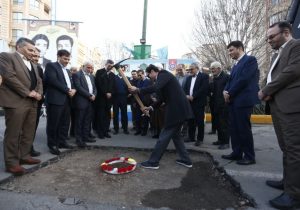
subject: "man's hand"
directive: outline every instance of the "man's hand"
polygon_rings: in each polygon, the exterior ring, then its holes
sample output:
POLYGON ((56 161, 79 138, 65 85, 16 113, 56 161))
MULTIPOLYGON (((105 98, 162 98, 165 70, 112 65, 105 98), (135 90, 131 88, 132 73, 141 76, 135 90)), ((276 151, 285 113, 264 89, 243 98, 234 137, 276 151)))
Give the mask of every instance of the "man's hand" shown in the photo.
POLYGON ((76 89, 69 89, 68 95, 71 97, 73 97, 75 95, 76 91, 76 89))
POLYGON ((230 101, 230 96, 228 92, 229 91, 223 91, 223 95, 224 97, 225 103, 229 103, 230 101))
POLYGON ((134 94, 139 92, 139 88, 138 88, 134 86, 131 86, 128 88, 130 93, 134 94))
POLYGON ((264 101, 268 101, 272 99, 272 97, 265 94, 264 94, 262 90, 261 89, 258 93, 258 95, 259 99, 264 101))
POLYGON ((186 96, 189 101, 193 101, 193 96, 187 95, 186 96))
POLYGON ((38 101, 40 101, 42 99, 42 95, 38 93, 37 93, 35 97, 34 98, 38 101))
POLYGON ((151 106, 147 107, 145 107, 141 108, 141 111, 145 114, 143 115, 150 116, 149 112, 150 114, 150 111, 153 111, 153 107, 151 106))
POLYGON ((109 100, 112 96, 112 94, 110 93, 106 93, 107 100, 108 98, 109 100))
POLYGON ((90 95, 90 100, 93 101, 95 100, 95 96, 93 94, 91 97, 90 95))

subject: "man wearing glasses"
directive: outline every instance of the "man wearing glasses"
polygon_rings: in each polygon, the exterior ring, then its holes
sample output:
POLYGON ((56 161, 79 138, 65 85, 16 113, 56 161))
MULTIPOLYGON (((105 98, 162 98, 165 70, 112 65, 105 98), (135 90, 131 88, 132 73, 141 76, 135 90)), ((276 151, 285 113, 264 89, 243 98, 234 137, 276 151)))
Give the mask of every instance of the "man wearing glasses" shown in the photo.
POLYGON ((273 61, 264 81, 265 86, 258 93, 259 98, 269 103, 274 127, 279 145, 283 153, 283 179, 279 181, 269 180, 265 183, 274 188, 283 190, 283 194, 269 201, 273 207, 280 209, 292 209, 300 207, 300 149, 300 94, 300 40, 296 40, 292 38, 292 26, 287 22, 277 22, 270 26, 267 32, 267 41, 273 49, 278 51, 278 56, 273 61))

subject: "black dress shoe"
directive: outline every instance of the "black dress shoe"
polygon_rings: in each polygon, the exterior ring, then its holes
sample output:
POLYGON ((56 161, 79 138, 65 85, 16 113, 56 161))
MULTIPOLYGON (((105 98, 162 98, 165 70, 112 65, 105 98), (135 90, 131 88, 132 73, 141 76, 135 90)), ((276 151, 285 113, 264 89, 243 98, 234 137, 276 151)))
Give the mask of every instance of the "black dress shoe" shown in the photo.
POLYGON ((240 160, 243 158, 240 156, 236 156, 232 154, 228 154, 230 155, 222 155, 221 158, 229 160, 240 160))
POLYGON ((273 188, 281 190, 284 190, 284 187, 283 180, 277 181, 271 180, 267 180, 266 183, 267 185, 273 188))
POLYGON ((146 136, 147 134, 147 132, 143 132, 142 131, 141 136, 146 136))
POLYGON ((100 139, 104 139, 105 138, 104 135, 98 135, 99 140, 100 139))
POLYGON ((134 133, 134 135, 138 135, 141 134, 141 131, 138 131, 134 133))
POLYGON ((112 137, 107 133, 103 135, 105 136, 103 137, 110 138, 112 137))
POLYGON ((282 193, 281 195, 269 201, 270 205, 275 208, 280 209, 292 209, 299 208, 300 206, 300 200, 298 200, 292 197, 286 193, 282 193))
POLYGON ((115 135, 119 133, 119 131, 118 130, 114 130, 113 134, 115 135))
POLYGON ((157 134, 155 135, 153 135, 152 138, 159 138, 159 135, 157 134))
POLYGON ((76 143, 79 148, 83 148, 87 147, 87 144, 84 142, 76 142, 76 143))
POLYGON ((72 146, 67 143, 61 143, 60 145, 59 143, 59 148, 68 149, 73 149, 73 146, 72 146))
POLYGON ((82 141, 84 142, 93 143, 97 141, 93 139, 86 139, 82 141))
POLYGON ((124 130, 124 134, 129 134, 129 131, 128 130, 124 130))
POLYGON ((196 146, 199 146, 203 144, 203 141, 197 141, 193 144, 196 146))
POLYGON ((242 160, 237 160, 237 162, 236 163, 240 165, 249 165, 254 164, 257 162, 255 160, 241 159, 242 160))
POLYGON ((207 134, 211 135, 216 134, 216 131, 211 131, 207 134))
POLYGON ((223 144, 219 141, 216 141, 211 144, 213 145, 219 145, 223 144))
POLYGON ((54 146, 49 146, 49 152, 54 155, 60 155, 60 152, 58 148, 54 146))
POLYGON ((97 137, 91 133, 89 134, 89 138, 94 139, 97 137))
POLYGON ((35 150, 34 149, 33 147, 30 152, 30 156, 33 157, 41 156, 40 155, 41 153, 35 150))
POLYGON ((193 139, 188 138, 183 141, 185 142, 195 142, 195 140, 193 139))

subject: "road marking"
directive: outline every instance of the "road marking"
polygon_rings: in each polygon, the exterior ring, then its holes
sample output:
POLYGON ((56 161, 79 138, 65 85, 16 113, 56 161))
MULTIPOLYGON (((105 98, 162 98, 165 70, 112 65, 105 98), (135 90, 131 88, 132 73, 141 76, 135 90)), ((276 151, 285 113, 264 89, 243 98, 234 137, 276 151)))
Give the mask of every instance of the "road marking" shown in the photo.
POLYGON ((226 169, 226 171, 229 175, 236 176, 254 177, 259 178, 276 179, 282 179, 282 174, 274 173, 265 172, 261 172, 255 171, 256 172, 250 171, 242 171, 230 170, 226 169))

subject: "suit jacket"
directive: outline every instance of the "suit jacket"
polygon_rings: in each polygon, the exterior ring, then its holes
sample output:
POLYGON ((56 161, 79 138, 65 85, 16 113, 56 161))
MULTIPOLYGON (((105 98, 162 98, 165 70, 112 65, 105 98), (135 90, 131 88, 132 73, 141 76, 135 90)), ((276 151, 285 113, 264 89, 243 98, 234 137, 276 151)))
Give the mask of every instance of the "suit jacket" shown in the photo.
MULTIPOLYGON (((181 123, 188 119, 193 118, 193 113, 190 105, 182 88, 174 75, 169 72, 165 70, 161 70, 158 74, 156 82, 152 85, 148 87, 143 88, 139 89, 141 94, 152 93, 158 93, 161 97, 163 103, 164 101, 166 105, 165 108, 165 118, 164 122, 165 127, 173 126, 179 123, 181 123)), ((159 104, 156 105, 159 106, 159 104)))
POLYGON ((95 79, 95 83, 97 90, 96 104, 100 104, 104 101, 108 101, 107 100, 106 94, 109 93, 114 94, 115 78, 115 74, 111 72, 108 75, 105 68, 101 69, 99 69, 96 73, 95 79))
MULTIPOLYGON (((44 74, 44 81, 47 88, 45 95, 45 103, 48 104, 60 105, 64 105, 66 100, 69 98, 68 91, 69 93, 69 89, 67 85, 61 65, 57 62, 51 62, 46 65, 46 68, 44 74)), ((74 88, 71 76, 69 72, 69 76, 71 83, 72 88, 74 88)))
MULTIPOLYGON (((263 93, 272 97, 272 100, 274 100, 280 110, 284 113, 291 113, 300 112, 300 40, 291 39, 287 44, 282 50, 281 54, 278 61, 271 74, 272 81, 268 84, 262 89, 263 93)), ((266 74, 265 83, 266 85, 266 79, 268 74, 266 74)))
POLYGON ((223 71, 222 71, 218 77, 214 77, 213 79, 211 93, 212 93, 211 97, 211 101, 213 105, 213 112, 218 112, 222 110, 226 107, 226 104, 223 95, 223 91, 229 79, 229 75, 223 71))
POLYGON ((89 93, 88 84, 85 76, 83 71, 82 70, 78 72, 74 74, 73 73, 72 79, 73 77, 74 86, 77 91, 73 100, 72 100, 75 106, 75 108, 82 109, 86 109, 91 102, 90 98, 92 95, 96 96, 97 94, 94 78, 92 75, 89 75, 92 84, 93 92, 92 94, 89 93))
POLYGON ((257 61, 255 57, 249 56, 245 54, 239 62, 231 69, 231 73, 228 81, 226 86, 225 86, 224 90, 228 91, 230 96, 230 105, 234 105, 236 107, 249 107, 259 103, 258 94, 257 95, 259 88, 258 84, 259 78, 259 71, 257 61))
MULTIPOLYGON (((194 110, 198 110, 197 109, 198 106, 199 108, 205 106, 207 102, 207 98, 209 91, 209 79, 208 75, 200 72, 197 75, 193 90, 193 95, 192 93, 193 99, 194 100, 190 102, 194 110)), ((190 76, 187 77, 184 89, 186 95, 190 95, 190 90, 192 78, 191 74, 190 76)))
MULTIPOLYGON (((25 105, 23 104, 30 99, 28 96, 30 92, 31 83, 31 79, 28 70, 21 57, 17 52, 13 53, 8 53, 2 52, 4 53, 0 53, 0 68, 2 72, 3 83, 0 87, 0 107, 15 108, 25 105)), ((35 65, 31 65, 34 72, 37 80, 37 84, 35 90, 37 92, 41 94, 43 93, 42 81, 38 73, 38 71, 35 65)), ((33 104, 37 107, 37 101, 33 104)), ((29 102, 32 103, 32 100, 29 102)))

